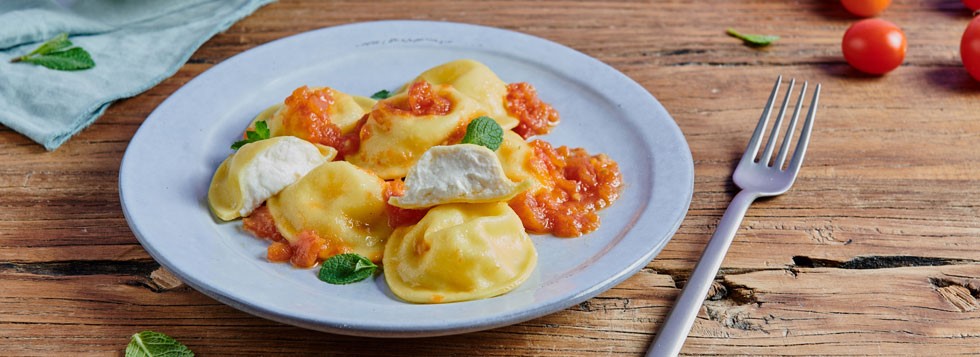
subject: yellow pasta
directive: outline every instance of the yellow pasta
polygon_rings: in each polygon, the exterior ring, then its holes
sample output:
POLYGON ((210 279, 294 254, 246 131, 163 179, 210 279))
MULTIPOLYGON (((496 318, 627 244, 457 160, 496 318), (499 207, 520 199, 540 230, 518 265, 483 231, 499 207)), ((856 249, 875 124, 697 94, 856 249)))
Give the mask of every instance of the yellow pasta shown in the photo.
POLYGON ((504 104, 507 94, 507 84, 502 80, 487 66, 477 61, 468 59, 463 59, 446 63, 432 68, 420 74, 416 80, 424 80, 435 85, 446 84, 452 86, 465 95, 469 96, 488 109, 488 115, 494 119, 505 130, 514 128, 518 125, 519 119, 511 115, 506 109, 504 104))
POLYGON ((332 244, 340 244, 344 246, 342 250, 360 254, 374 261, 380 261, 386 241, 392 230, 387 223, 387 215, 383 198, 383 180, 347 162, 336 161, 326 163, 311 171, 300 180, 267 201, 269 209, 281 234, 289 241, 293 241, 303 230, 311 230, 332 244))
POLYGON ((508 130, 504 132, 503 141, 496 153, 506 175, 510 180, 518 182, 529 182, 532 192, 543 186, 539 178, 533 174, 534 170, 530 167, 533 151, 530 145, 519 135, 512 131, 508 130))
POLYGON ((452 204, 438 206, 430 210, 420 222, 415 225, 396 229, 389 239, 384 256, 385 278, 392 292, 406 301, 417 303, 438 303, 471 300, 492 297, 511 291, 527 279, 533 271, 537 263, 537 253, 518 216, 504 203, 488 203, 484 204, 452 204))
POLYGON ((314 87, 310 88, 305 86, 297 89, 281 103, 272 106, 261 113, 254 119, 250 128, 254 128, 254 123, 260 120, 265 120, 272 136, 295 136, 315 142, 319 133, 313 132, 307 123, 325 120, 337 126, 342 134, 349 133, 355 129, 359 120, 370 111, 376 101, 369 98, 358 96, 353 96, 329 87, 314 87))
POLYGON ((444 114, 417 115, 408 110, 402 109, 409 100, 409 94, 405 92, 381 101, 374 107, 360 133, 360 148, 355 154, 345 157, 348 161, 358 166, 369 170, 386 180, 404 177, 409 169, 424 152, 433 146, 439 145, 454 144, 465 134, 466 126, 472 119, 486 114, 484 108, 473 100, 449 86, 434 86, 433 90, 438 97, 446 99, 451 103, 448 112, 444 114))
POLYGON ((263 202, 300 178, 315 167, 334 158, 337 152, 334 148, 316 145, 291 136, 284 136, 247 144, 230 156, 219 166, 212 179, 208 193, 209 206, 218 218, 227 221, 248 215, 263 202))

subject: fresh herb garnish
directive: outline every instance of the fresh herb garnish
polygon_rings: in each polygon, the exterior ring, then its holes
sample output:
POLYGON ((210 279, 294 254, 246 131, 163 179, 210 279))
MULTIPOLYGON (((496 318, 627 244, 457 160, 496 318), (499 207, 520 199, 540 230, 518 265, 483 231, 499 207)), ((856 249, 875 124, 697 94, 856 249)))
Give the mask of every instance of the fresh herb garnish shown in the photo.
POLYGON ((189 348, 172 338, 164 334, 151 331, 144 331, 133 335, 125 351, 125 357, 157 357, 161 356, 174 357, 193 357, 194 353, 189 348))
POLYGON ((374 274, 378 267, 367 258, 358 254, 352 253, 346 253, 333 256, 322 263, 318 276, 320 280, 331 284, 340 285, 348 284, 360 281, 366 279, 374 274))
POLYGON ((371 98, 376 100, 380 100, 388 98, 393 94, 387 90, 381 90, 371 95, 371 98))
POLYGON ((255 125, 255 131, 249 130, 245 132, 246 139, 234 142, 231 147, 233 150, 237 150, 246 144, 268 139, 271 137, 270 131, 265 121, 258 121, 255 125))
POLYGON ((744 34, 740 33, 733 29, 729 28, 726 32, 730 36, 741 39, 747 45, 755 47, 760 47, 767 46, 780 39, 780 37, 775 35, 744 34))
POLYGON ((22 62, 26 62, 46 67, 50 69, 65 71, 71 71, 88 69, 94 67, 95 64, 89 53, 80 47, 71 47, 73 44, 68 39, 67 33, 62 33, 47 41, 29 54, 12 59, 10 63, 22 62))
POLYGON ((467 144, 474 144, 484 146, 493 151, 497 151, 503 140, 503 130, 495 120, 486 116, 481 116, 471 121, 468 125, 464 136, 461 143, 467 144))

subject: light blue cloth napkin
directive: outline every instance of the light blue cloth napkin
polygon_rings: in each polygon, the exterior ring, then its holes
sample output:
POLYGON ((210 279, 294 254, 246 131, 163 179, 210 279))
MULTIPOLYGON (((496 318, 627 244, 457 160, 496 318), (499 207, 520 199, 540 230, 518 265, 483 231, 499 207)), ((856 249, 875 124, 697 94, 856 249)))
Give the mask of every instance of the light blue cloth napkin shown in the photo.
POLYGON ((98 118, 113 101, 139 94, 175 73, 201 44, 272 0, 1 0, 0 5, 0 123, 53 150, 98 118), (11 59, 26 54, 45 41, 63 32, 67 32, 71 41, 89 52, 97 65, 92 69, 71 72, 57 71, 26 63, 8 63, 11 59))

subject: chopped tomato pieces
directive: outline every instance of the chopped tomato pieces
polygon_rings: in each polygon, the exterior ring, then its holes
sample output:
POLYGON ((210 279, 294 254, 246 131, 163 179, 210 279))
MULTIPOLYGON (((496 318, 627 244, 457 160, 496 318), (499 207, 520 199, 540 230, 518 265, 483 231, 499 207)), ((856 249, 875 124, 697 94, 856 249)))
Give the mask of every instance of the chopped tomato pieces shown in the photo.
POLYGON ((425 81, 421 80, 413 83, 409 89, 407 99, 389 103, 393 109, 409 113, 415 116, 438 115, 446 115, 452 110, 452 100, 441 96, 433 89, 431 84, 425 81))
POLYGON ((267 259, 272 262, 284 262, 289 261, 292 256, 292 249, 287 241, 278 241, 272 243, 267 249, 267 259))
POLYGON ((276 227, 273 217, 266 205, 263 205, 254 210, 250 216, 243 218, 243 228, 258 237, 269 240, 278 242, 284 239, 276 227))
POLYGON ((333 147, 339 151, 344 147, 344 139, 340 128, 330 120, 330 108, 334 103, 333 90, 329 88, 318 88, 314 89, 304 86, 294 90, 292 94, 285 99, 282 114, 282 124, 286 133, 302 138, 311 142, 333 147))
POLYGON ((313 230, 305 230, 300 232, 291 246, 293 251, 290 261, 293 266, 300 268, 309 268, 316 264, 320 251, 326 242, 323 238, 320 238, 313 230))
POLYGON ((384 187, 383 198, 385 202, 388 216, 388 225, 394 228, 411 225, 418 223, 425 215, 429 209, 406 209, 390 205, 388 201, 390 197, 399 197, 405 195, 405 189, 404 182, 398 179, 391 181, 386 181, 384 187))
POLYGON ((554 149, 547 142, 536 140, 529 143, 533 150, 531 168, 544 187, 534 192, 525 192, 512 199, 509 204, 521 219, 526 229, 532 233, 551 233, 560 237, 574 237, 596 230, 599 225, 599 218, 596 212, 612 203, 618 196, 622 182, 618 164, 603 154, 591 156, 582 148, 570 149, 564 146, 554 149))
POLYGON ((531 136, 547 134, 560 120, 558 112, 550 105, 540 100, 534 87, 530 84, 525 82, 513 83, 507 86, 507 95, 505 99, 505 107, 509 114, 519 119, 520 123, 513 130, 526 139, 531 136))

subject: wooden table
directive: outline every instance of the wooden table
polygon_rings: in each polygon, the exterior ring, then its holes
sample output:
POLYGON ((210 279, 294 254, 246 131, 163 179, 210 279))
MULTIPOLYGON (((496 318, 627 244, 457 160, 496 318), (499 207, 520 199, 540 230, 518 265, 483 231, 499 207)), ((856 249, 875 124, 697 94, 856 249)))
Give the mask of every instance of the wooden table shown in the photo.
POLYGON ((133 333, 148 329, 171 334, 201 355, 311 355, 315 354, 412 355, 638 355, 645 351, 736 189, 729 178, 776 74, 821 82, 825 91, 806 164, 793 190, 779 198, 757 202, 750 210, 682 353, 688 355, 975 355, 980 352, 980 98, 980 83, 969 78, 958 59, 959 39, 970 17, 959 1, 896 1, 882 17, 902 26, 910 41, 905 65, 882 78, 859 74, 845 63, 840 52, 841 36, 854 20, 834 1, 587 1, 539 2, 523 1, 384 1, 282 1, 262 9, 206 43, 177 74, 145 93, 112 105, 102 118, 53 153, 6 128, 0 132, 0 355, 70 354, 119 355, 133 333), (117 187, 118 167, 129 140, 148 114, 181 85, 228 57, 281 37, 323 27, 362 21, 403 18, 474 23, 519 31, 562 43, 608 63, 643 85, 671 112, 690 144, 696 167, 695 192, 688 216, 665 250, 634 277, 595 298, 555 314, 505 328, 450 337, 400 340, 382 340, 325 334, 268 321, 230 308, 185 286, 159 267, 137 242, 122 216, 117 187), (723 34, 728 26, 747 32, 778 34, 784 38, 770 48, 752 49, 723 34))

